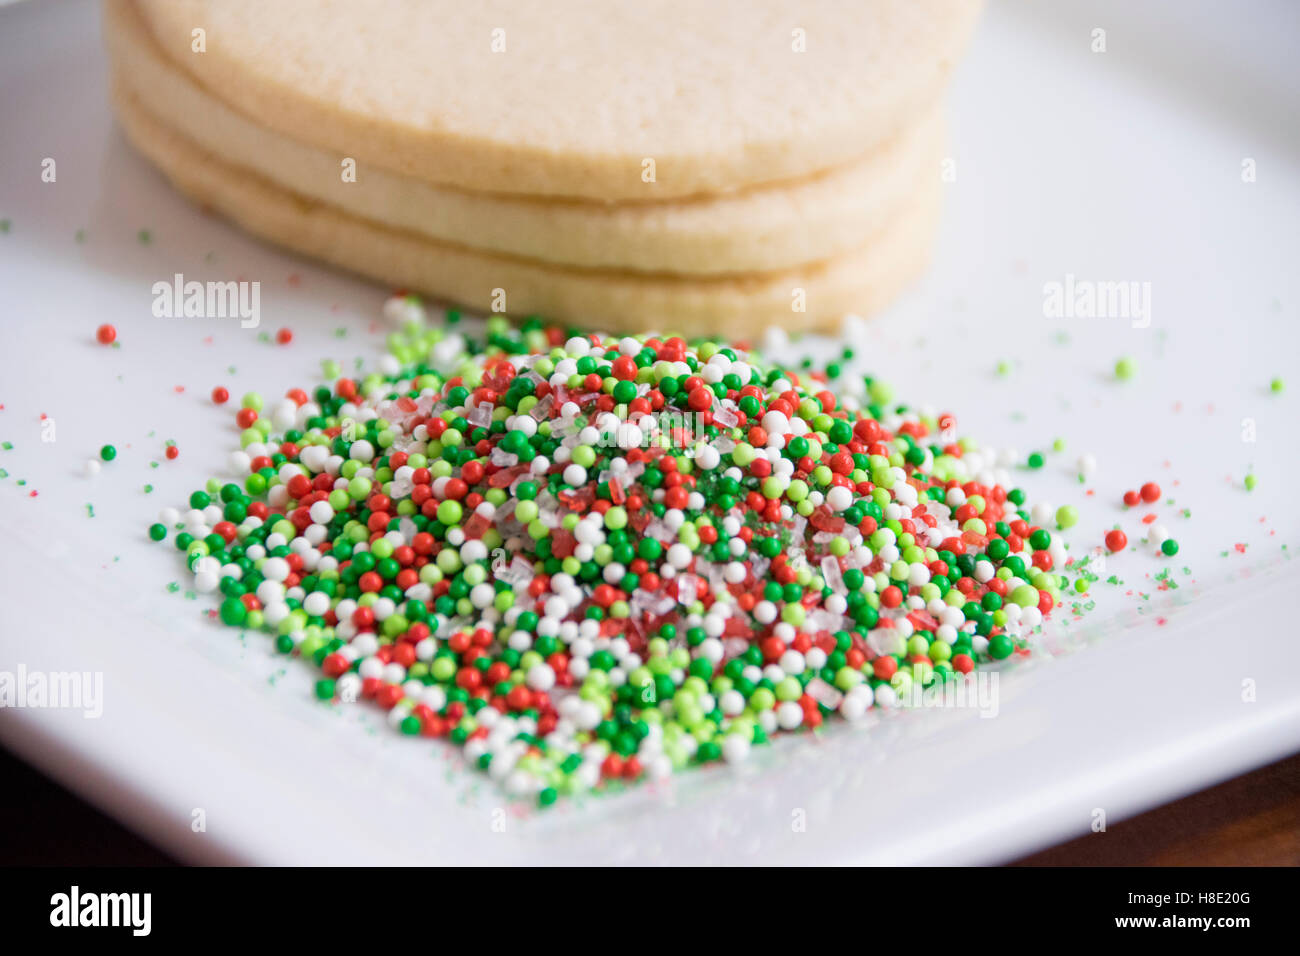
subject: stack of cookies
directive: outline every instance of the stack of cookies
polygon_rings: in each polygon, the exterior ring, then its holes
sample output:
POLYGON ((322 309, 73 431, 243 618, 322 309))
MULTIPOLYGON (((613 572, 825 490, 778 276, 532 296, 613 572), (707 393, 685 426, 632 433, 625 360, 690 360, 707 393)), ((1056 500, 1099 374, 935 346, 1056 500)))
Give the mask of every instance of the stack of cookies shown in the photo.
POLYGON ((267 239, 364 275, 474 310, 529 314, 612 331, 673 330, 750 338, 770 324, 805 330, 833 327, 845 313, 878 310, 923 269, 937 221, 945 151, 943 101, 948 76, 976 17, 980 0, 619 0, 534 3, 423 0, 104 0, 116 113, 130 140, 186 194, 267 239))

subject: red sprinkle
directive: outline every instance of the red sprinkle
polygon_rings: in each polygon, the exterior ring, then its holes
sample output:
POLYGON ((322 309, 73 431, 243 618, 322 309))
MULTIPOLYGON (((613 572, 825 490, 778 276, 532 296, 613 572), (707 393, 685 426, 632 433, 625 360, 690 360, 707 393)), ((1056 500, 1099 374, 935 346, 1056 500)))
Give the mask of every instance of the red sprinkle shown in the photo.
POLYGON ((98 327, 96 334, 97 340, 104 345, 110 345, 116 340, 117 334, 116 328, 110 324, 103 324, 98 327))
POLYGON ((280 328, 276 334, 276 341, 282 345, 289 344, 293 338, 293 334, 291 330, 287 328, 280 328))
POLYGON ((169 445, 165 451, 165 457, 170 460, 176 459, 179 455, 179 451, 178 447, 174 445, 169 445))
POLYGON ((1114 552, 1118 552, 1125 548, 1128 542, 1126 534, 1121 529, 1113 529, 1106 534, 1105 539, 1105 544, 1109 551, 1114 552))
POLYGON ((216 386, 211 393, 211 399, 216 404, 223 404, 229 400, 229 392, 224 386, 216 386))
POLYGON ((1161 490, 1158 484, 1152 482, 1148 482, 1143 485, 1140 490, 1141 497, 1144 502, 1152 503, 1158 500, 1161 495, 1161 490))

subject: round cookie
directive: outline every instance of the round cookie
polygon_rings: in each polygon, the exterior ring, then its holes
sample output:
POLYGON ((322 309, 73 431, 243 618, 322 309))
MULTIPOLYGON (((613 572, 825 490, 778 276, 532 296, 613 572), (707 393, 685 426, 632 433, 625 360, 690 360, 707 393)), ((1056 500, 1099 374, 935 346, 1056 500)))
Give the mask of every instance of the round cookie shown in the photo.
POLYGON ((847 312, 869 313, 883 306, 925 267, 939 211, 940 182, 937 175, 864 247, 832 259, 786 271, 714 279, 659 277, 609 271, 555 267, 469 250, 370 222, 298 196, 222 162, 158 123, 125 91, 113 91, 118 118, 132 142, 186 194, 253 233, 300 252, 397 287, 431 291, 439 298, 485 312, 498 305, 513 315, 540 314, 556 320, 616 332, 654 329, 717 333, 742 340, 755 337, 771 324, 804 330, 835 327, 847 312))
POLYGON ((530 4, 493 0, 469 4, 452 0, 106 0, 136 3, 163 53, 207 90, 260 125, 298 141, 423 180, 470 190, 645 202, 719 193, 806 176, 865 157, 936 102, 977 15, 980 0, 806 0, 796 5, 773 0, 607 0, 594 6, 579 0, 530 4))
POLYGON ((861 161, 793 182, 712 197, 649 203, 604 203, 476 193, 430 183, 373 166, 361 166, 345 181, 342 157, 261 127, 205 90, 161 54, 131 2, 113 2, 105 10, 105 28, 115 77, 160 123, 231 165, 247 168, 285 188, 363 218, 469 248, 566 265, 692 275, 716 275, 774 270, 825 259, 861 247, 914 191, 921 177, 936 175, 944 141, 941 111, 936 105, 861 161))

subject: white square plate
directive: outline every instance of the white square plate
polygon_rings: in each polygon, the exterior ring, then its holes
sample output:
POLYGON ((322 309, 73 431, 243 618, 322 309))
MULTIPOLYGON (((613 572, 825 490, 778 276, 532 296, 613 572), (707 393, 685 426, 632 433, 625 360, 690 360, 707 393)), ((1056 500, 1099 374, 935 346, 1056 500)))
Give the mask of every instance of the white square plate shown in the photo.
POLYGON ((948 204, 935 264, 925 279, 853 344, 864 367, 890 379, 901 398, 956 413, 962 431, 988 443, 1047 451, 1059 435, 1069 447, 1022 480, 1033 501, 1077 502, 1083 517, 1068 539, 1082 555, 1118 522, 1140 548, 1109 559, 1122 584, 1094 586, 1095 610, 1076 623, 1060 611, 1046 652, 1002 673, 996 720, 971 711, 914 712, 779 743, 742 769, 707 769, 622 794, 519 813, 444 745, 391 733, 373 709, 317 704, 310 669, 209 620, 210 600, 186 598, 177 552, 147 542, 145 527, 223 466, 238 433, 206 396, 215 384, 272 396, 317 383, 321 356, 372 362, 381 354, 380 290, 277 252, 196 211, 126 147, 109 116, 94 4, 22 4, 0 11, 0 438, 13 444, 0 453, 0 670, 102 672, 103 716, 90 720, 75 710, 0 710, 0 739, 181 858, 202 862, 315 863, 759 862, 764 863, 997 862, 1088 830, 1100 808, 1112 821, 1296 750, 1300 735, 1300 652, 1294 614, 1299 515, 1287 482, 1300 472, 1295 433, 1300 194, 1294 4, 1253 2, 1230 15, 1210 3, 992 5, 957 76, 948 204), (262 282, 262 329, 244 331, 233 321, 153 318, 151 286, 180 272, 197 279, 251 278, 262 282), (1043 285, 1066 278, 1151 283, 1151 320, 1046 318, 1043 285), (1156 558, 1139 545, 1147 510, 1182 543, 1176 559, 1156 558), (1154 479, 1173 501, 1125 513, 1120 494, 1154 479), (82 464, 108 441, 121 451, 97 479, 85 477, 82 464), (1137 360, 1137 378, 1120 385, 1110 372, 1120 354, 1137 360), (1085 451, 1097 455, 1098 472, 1080 485, 1073 463, 1085 451), (120 349, 95 344, 99 323, 116 324, 120 349), (282 326, 296 334, 288 347, 259 338, 282 326), (1273 376, 1291 377, 1290 392, 1269 394, 1273 376), (41 181, 44 159, 56 160, 56 182, 41 181), (1106 30, 1106 53, 1092 52, 1096 28, 1106 30), (168 438, 181 447, 176 462, 161 456, 168 438))

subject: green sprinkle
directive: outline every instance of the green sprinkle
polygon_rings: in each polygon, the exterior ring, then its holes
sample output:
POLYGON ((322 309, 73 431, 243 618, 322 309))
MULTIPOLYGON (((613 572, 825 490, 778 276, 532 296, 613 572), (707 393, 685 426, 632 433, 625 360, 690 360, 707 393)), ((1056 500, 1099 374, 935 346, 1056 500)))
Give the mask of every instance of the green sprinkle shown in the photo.
POLYGON ((1114 368, 1114 373, 1117 380, 1122 381, 1129 381, 1135 376, 1137 369, 1137 365, 1134 359, 1130 357, 1122 357, 1116 361, 1114 368))

